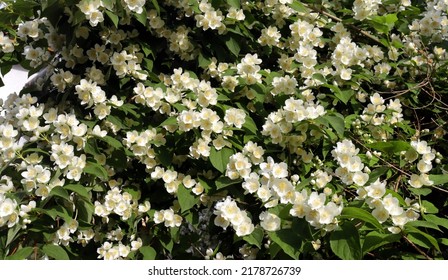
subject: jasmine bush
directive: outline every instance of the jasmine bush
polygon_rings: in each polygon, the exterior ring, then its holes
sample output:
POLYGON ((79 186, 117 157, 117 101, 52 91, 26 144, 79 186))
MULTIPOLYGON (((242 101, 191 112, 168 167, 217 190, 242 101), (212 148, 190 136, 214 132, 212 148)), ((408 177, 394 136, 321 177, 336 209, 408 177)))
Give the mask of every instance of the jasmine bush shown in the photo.
POLYGON ((3 75, 18 63, 39 76, 19 94, 12 93, 0 108, 0 257, 6 259, 306 259, 443 259, 448 257, 447 185, 448 181, 446 126, 448 104, 446 79, 448 24, 448 1, 374 0, 299 1, 295 0, 242 1, 238 0, 82 0, 6 0, 0 12, 0 66, 3 75))

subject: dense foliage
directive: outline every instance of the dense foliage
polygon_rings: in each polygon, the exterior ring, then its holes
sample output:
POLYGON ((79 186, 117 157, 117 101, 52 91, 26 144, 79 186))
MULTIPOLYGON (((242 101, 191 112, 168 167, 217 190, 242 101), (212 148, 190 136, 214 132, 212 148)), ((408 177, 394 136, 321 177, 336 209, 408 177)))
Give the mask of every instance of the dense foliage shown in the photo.
POLYGON ((4 75, 17 63, 39 76, 20 93, 10 95, 0 109, 0 259, 223 259, 444 259, 448 257, 448 200, 447 129, 448 0, 421 1, 407 0, 275 0, 253 1, 227 0, 82 0, 6 0, 0 12, 0 68, 4 75))

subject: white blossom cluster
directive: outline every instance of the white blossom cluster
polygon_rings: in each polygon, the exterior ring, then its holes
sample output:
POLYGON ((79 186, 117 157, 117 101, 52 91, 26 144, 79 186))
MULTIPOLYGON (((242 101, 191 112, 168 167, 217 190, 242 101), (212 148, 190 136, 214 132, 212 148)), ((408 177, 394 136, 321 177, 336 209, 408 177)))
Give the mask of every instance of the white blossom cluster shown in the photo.
POLYGON ((347 185, 355 184, 358 186, 364 186, 367 181, 368 181, 369 177, 368 173, 362 171, 365 166, 360 157, 358 156, 359 150, 350 140, 345 139, 341 142, 338 142, 335 148, 331 152, 333 158, 337 161, 339 165, 335 171, 335 175, 340 178, 343 183, 347 185))
POLYGON ((363 20, 369 17, 369 16, 376 15, 378 11, 379 6, 382 2, 382 0, 356 0, 353 2, 353 6, 354 18, 358 20, 363 20))
POLYGON ((407 161, 411 163, 419 160, 416 165, 418 170, 420 174, 412 174, 408 182, 411 187, 416 188, 420 188, 424 186, 432 186, 434 182, 429 179, 428 173, 432 170, 433 166, 433 161, 437 162, 439 153, 430 147, 426 141, 416 140, 418 141, 411 141, 412 148, 405 152, 404 151, 404 156, 407 161))
POLYGON ((390 218, 393 225, 387 228, 393 233, 397 233, 401 231, 406 223, 417 220, 419 216, 419 204, 408 205, 412 202, 408 199, 406 201, 408 207, 407 211, 401 206, 399 200, 390 193, 386 194, 386 181, 380 181, 378 178, 376 181, 365 187, 358 189, 357 192, 360 199, 365 199, 369 207, 373 209, 372 214, 380 223, 384 223, 390 218))
MULTIPOLYGON (((0 108, 0 229, 18 226, 26 230, 33 221, 43 216, 53 218, 52 234, 47 242, 66 247, 74 245, 81 247, 94 243, 100 259, 126 259, 143 246, 141 234, 148 234, 149 223, 164 233, 185 232, 191 223, 180 203, 183 195, 191 198, 192 209, 208 208, 216 226, 226 229, 231 227, 238 237, 250 235, 255 229, 271 232, 291 226, 281 218, 289 213, 291 219, 303 219, 322 235, 337 228, 348 199, 341 196, 341 189, 355 189, 359 200, 365 201, 364 208, 393 233, 402 232, 407 223, 418 219, 425 211, 421 204, 409 198, 403 199, 388 187, 389 181, 371 178, 372 161, 377 163, 370 152, 363 153, 347 136, 352 128, 362 137, 382 141, 390 140, 405 124, 405 103, 399 94, 387 99, 377 90, 367 91, 362 79, 373 81, 369 85, 394 89, 397 80, 408 75, 415 77, 427 73, 416 69, 430 62, 448 58, 443 48, 425 46, 446 39, 448 33, 447 0, 429 0, 422 17, 413 21, 408 35, 398 34, 398 25, 388 36, 387 46, 367 33, 356 34, 343 22, 319 12, 304 13, 296 0, 237 1, 240 8, 232 7, 229 2, 176 0, 161 1, 125 0, 116 1, 82 0, 70 10, 67 6, 64 12, 76 40, 68 40, 45 18, 38 15, 32 20, 20 20, 15 33, 0 30, 0 55, 16 52, 31 69, 47 71, 37 84, 46 89, 39 98, 29 94, 11 95, 0 108), (249 197, 261 207, 256 215, 227 189, 241 187, 241 197, 249 197), (224 39, 223 51, 208 50, 201 40, 208 41, 209 33, 224 39), (341 107, 344 112, 354 110, 355 119, 352 126, 349 118, 333 123, 341 107), (158 197, 142 197, 153 192, 163 192, 169 204, 159 208, 158 197), (244 45, 235 39, 251 33, 251 44, 244 45), (44 208, 47 203, 59 206, 53 212, 44 208), (354 92, 347 101, 337 95, 354 92), (221 189, 217 185, 223 182, 232 184, 221 189), (82 214, 91 220, 80 222, 82 214), (122 231, 122 224, 134 228, 122 231), (167 18, 165 9, 173 9, 167 18), (165 65, 151 65, 163 60, 165 65), (135 170, 143 174, 129 174, 135 170)), ((400 170, 405 187, 416 189, 433 186, 430 175, 442 158, 426 141, 414 136, 410 142, 411 148, 401 153, 400 159, 407 170, 400 170)), ((365 21, 393 10, 403 10, 412 3, 402 0, 396 8, 381 0, 354 0, 352 8, 354 21, 365 21)), ((239 251, 243 259, 255 259, 260 249, 244 244, 239 251)), ((207 244, 204 257, 219 259, 232 258, 214 250, 207 244)), ((318 250, 321 244, 318 239, 311 244, 318 250)), ((382 153, 374 151, 374 157, 379 158, 382 153)), ((269 247, 269 240, 262 246, 269 247)))
POLYGON ((236 203, 230 196, 225 199, 216 203, 214 213, 216 216, 214 220, 215 225, 219 226, 225 229, 230 225, 234 228, 237 236, 243 236, 251 234, 254 230, 254 226, 246 211, 241 210, 236 203))
POLYGON ((371 124, 375 126, 379 126, 383 124, 391 124, 393 125, 403 121, 402 107, 401 103, 399 99, 391 100, 387 106, 384 104, 385 100, 377 93, 376 93, 370 97, 370 102, 367 106, 363 111, 363 114, 359 117, 365 122, 371 124))

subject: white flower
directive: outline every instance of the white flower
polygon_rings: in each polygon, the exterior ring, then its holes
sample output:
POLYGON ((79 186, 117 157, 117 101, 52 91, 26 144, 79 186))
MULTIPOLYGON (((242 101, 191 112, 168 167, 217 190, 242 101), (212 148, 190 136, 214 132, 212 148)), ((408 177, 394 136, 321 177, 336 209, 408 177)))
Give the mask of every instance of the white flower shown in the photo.
POLYGON ((386 183, 385 181, 381 182, 380 181, 378 178, 375 182, 366 187, 365 188, 369 197, 378 199, 382 197, 385 194, 386 190, 386 183))
POLYGON ((409 180, 408 181, 409 185, 410 185, 414 188, 420 188, 424 185, 423 184, 420 179, 420 176, 415 174, 412 174, 409 180))
POLYGON ((227 125, 231 126, 233 125, 238 128, 242 128, 242 126, 245 122, 245 119, 246 115, 244 111, 240 109, 233 108, 229 108, 231 109, 226 110, 225 114, 224 119, 227 124, 227 125))
POLYGON ((377 207, 372 211, 372 215, 381 223, 385 222, 389 217, 389 213, 384 207, 380 206, 378 207, 377 207))
POLYGON ((324 206, 326 198, 326 195, 322 193, 320 194, 319 194, 316 192, 312 192, 308 199, 308 204, 312 210, 316 210, 324 206))
POLYGON ((268 231, 276 231, 280 229, 280 225, 281 221, 279 217, 277 215, 264 211, 266 212, 262 212, 259 216, 260 222, 261 220, 260 224, 263 228, 264 229, 268 231))
POLYGON ((382 203, 384 208, 388 211, 390 215, 394 216, 401 215, 403 212, 403 208, 399 206, 399 202, 397 198, 392 196, 393 195, 389 194, 383 198, 382 203))
POLYGON ((13 213, 17 206, 17 203, 9 198, 7 198, 2 201, 0 201, 0 218, 5 217, 7 217, 13 213))
POLYGON ((336 216, 340 214, 342 209, 339 207, 333 202, 329 202, 328 204, 323 207, 322 207, 317 210, 319 214, 319 223, 322 224, 328 224, 332 223, 335 217, 336 216))

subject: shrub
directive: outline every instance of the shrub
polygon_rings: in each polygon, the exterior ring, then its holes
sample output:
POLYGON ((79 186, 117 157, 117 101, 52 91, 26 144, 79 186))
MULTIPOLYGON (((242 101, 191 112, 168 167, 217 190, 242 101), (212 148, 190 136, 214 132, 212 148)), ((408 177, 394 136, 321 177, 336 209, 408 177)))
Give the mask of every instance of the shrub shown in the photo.
POLYGON ((0 128, 0 257, 10 259, 197 259, 224 258, 247 259, 443 259, 447 257, 447 155, 446 125, 448 104, 446 79, 448 22, 446 1, 374 0, 303 1, 289 0, 244 1, 236 0, 133 1, 129 0, 23 0, 6 2, 0 13, 0 67, 4 75, 17 63, 39 76, 19 94, 11 94, 2 106, 0 128))

